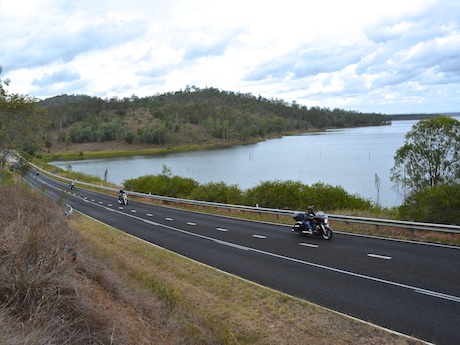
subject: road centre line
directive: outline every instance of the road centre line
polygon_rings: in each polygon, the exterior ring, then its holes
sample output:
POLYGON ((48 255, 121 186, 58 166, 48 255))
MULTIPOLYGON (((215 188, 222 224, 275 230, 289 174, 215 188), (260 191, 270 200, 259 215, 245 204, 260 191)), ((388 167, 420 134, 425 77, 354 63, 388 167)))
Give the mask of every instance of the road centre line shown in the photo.
POLYGON ((227 232, 228 230, 224 228, 217 227, 216 230, 224 232, 227 232))
MULTIPOLYGON (((411 290, 414 292, 424 294, 429 296, 443 299, 455 302, 460 303, 460 297, 441 293, 413 286, 395 282, 362 274, 344 270, 298 259, 249 247, 233 243, 212 238, 204 235, 198 234, 185 230, 164 224, 154 223, 137 216, 127 213, 115 210, 113 211, 125 216, 130 217, 143 222, 151 223, 157 226, 207 240, 230 247, 236 248, 241 250, 250 251, 264 255, 309 266, 358 278, 368 280, 401 288, 411 290)), ((106 206, 95 204, 96 205, 111 211, 111 209, 106 206)), ((81 197, 75 196, 77 197, 81 199, 81 197)))
POLYGON ((255 234, 251 236, 255 238, 266 239, 266 236, 261 235, 257 235, 255 234))
POLYGON ((389 256, 377 255, 379 254, 373 254, 369 253, 367 256, 369 257, 381 259, 390 260, 393 258, 389 256))
POLYGON ((317 248, 320 246, 313 244, 312 244, 301 242, 300 245, 303 246, 315 248, 317 248))

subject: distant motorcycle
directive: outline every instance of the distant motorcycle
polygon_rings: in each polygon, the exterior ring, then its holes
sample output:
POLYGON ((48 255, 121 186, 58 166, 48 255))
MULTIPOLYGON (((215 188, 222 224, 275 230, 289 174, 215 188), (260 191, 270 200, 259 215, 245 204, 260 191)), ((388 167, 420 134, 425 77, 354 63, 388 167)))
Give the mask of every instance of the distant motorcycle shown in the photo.
POLYGON ((124 191, 120 190, 119 196, 118 200, 119 204, 126 205, 128 205, 128 199, 127 195, 124 191))
POLYGON ((316 236, 322 236, 326 240, 330 240, 333 235, 333 231, 328 222, 328 216, 322 211, 318 211, 315 215, 310 221, 312 224, 313 229, 309 230, 306 225, 307 215, 302 212, 294 214, 293 217, 296 222, 291 230, 294 232, 298 232, 302 235, 306 235, 308 234, 316 236))
POLYGON ((69 183, 69 189, 71 190, 75 190, 75 185, 73 181, 69 183))

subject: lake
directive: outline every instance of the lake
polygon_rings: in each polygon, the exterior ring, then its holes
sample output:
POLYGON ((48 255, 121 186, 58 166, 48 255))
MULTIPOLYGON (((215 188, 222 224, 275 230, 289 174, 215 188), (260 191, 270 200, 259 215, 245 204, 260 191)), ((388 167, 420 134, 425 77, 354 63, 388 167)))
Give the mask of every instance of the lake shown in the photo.
POLYGON ((342 129, 271 139, 254 144, 236 146, 228 148, 125 158, 52 162, 51 164, 65 169, 70 166, 72 170, 98 176, 103 178, 107 169, 107 180, 121 186, 123 181, 145 175, 162 173, 163 165, 171 169, 173 175, 191 178, 202 184, 221 181, 229 185, 238 185, 242 190, 254 187, 263 181, 284 180, 294 180, 310 185, 317 182, 341 186, 350 194, 356 194, 388 207, 400 205, 403 199, 389 178, 396 150, 403 145, 405 135, 417 121, 393 121, 392 125, 382 126, 342 129), (380 188, 377 194, 376 177, 380 180, 380 188))

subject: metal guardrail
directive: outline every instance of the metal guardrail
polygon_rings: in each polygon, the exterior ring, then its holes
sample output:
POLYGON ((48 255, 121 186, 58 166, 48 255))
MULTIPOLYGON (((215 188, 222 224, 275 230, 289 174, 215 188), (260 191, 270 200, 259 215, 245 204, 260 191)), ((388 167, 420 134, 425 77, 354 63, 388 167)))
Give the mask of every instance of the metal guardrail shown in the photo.
MULTIPOLYGON (((455 225, 424 223, 418 222, 371 218, 342 215, 334 215, 328 214, 329 219, 349 223, 358 223, 362 224, 373 225, 377 227, 382 226, 401 228, 411 230, 419 230, 441 232, 455 234, 460 234, 460 226, 455 225)), ((266 208, 255 206, 236 205, 202 201, 183 199, 149 194, 129 191, 125 191, 127 194, 143 198, 150 198, 155 200, 186 204, 206 207, 210 207, 241 211, 279 215, 290 216, 303 211, 293 210, 287 210, 266 208)), ((97 188, 112 192, 118 192, 119 189, 77 181, 78 184, 90 187, 97 188)), ((73 180, 61 176, 50 173, 29 162, 29 164, 38 170, 62 180, 71 181, 73 180)))

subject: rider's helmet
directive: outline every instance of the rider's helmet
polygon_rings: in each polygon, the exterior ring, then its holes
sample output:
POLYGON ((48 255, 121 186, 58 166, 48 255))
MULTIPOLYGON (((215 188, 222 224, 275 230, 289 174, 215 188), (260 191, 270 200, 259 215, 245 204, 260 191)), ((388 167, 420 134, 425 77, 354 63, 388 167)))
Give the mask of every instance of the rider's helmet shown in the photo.
POLYGON ((310 213, 313 213, 314 212, 313 207, 314 206, 308 206, 307 210, 309 214, 310 213))

